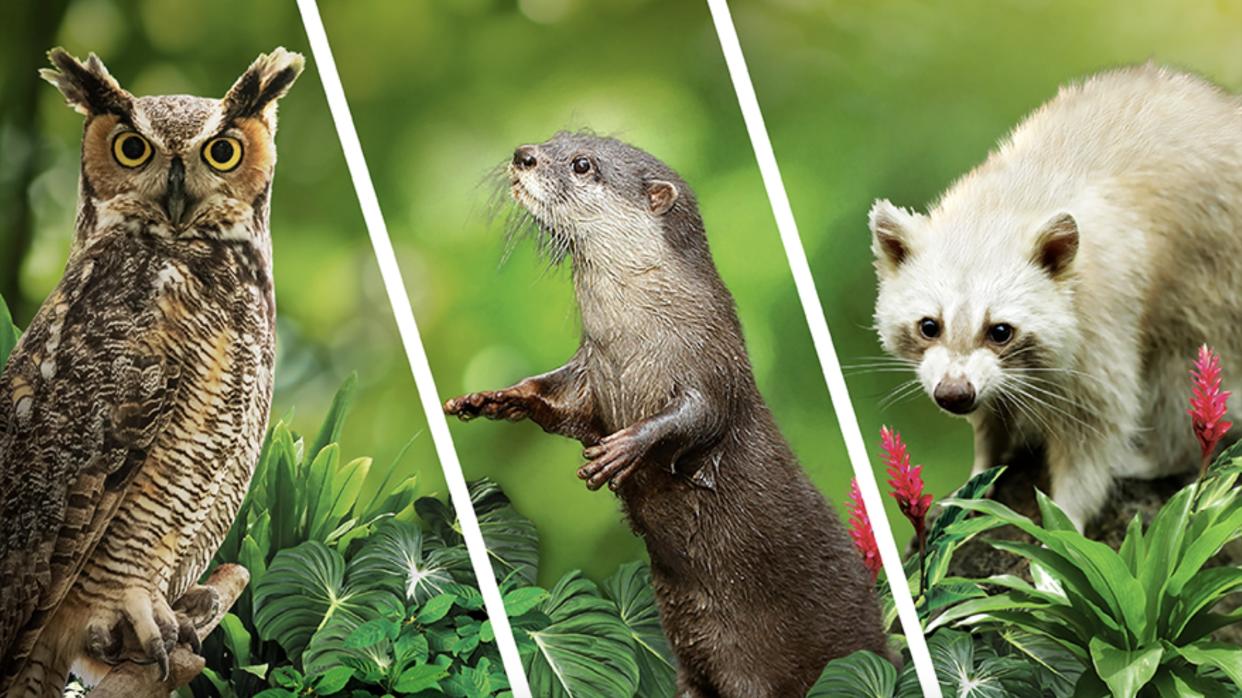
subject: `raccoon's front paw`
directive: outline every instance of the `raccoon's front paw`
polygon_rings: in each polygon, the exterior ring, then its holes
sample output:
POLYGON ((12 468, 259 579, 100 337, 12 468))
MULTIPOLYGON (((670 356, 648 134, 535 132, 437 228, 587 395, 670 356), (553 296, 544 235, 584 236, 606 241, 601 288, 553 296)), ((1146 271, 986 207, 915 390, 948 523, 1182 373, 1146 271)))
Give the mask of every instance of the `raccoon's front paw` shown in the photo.
POLYGON ((611 490, 616 491, 638 466, 647 449, 633 428, 627 428, 614 433, 604 438, 596 445, 585 449, 583 455, 589 461, 576 471, 579 478, 585 480, 589 490, 597 490, 607 482, 611 490))
POLYGON ((530 411, 529 396, 518 394, 510 390, 478 392, 448 400, 444 405, 445 414, 454 415, 465 422, 480 416, 495 420, 519 421, 529 416, 530 411))

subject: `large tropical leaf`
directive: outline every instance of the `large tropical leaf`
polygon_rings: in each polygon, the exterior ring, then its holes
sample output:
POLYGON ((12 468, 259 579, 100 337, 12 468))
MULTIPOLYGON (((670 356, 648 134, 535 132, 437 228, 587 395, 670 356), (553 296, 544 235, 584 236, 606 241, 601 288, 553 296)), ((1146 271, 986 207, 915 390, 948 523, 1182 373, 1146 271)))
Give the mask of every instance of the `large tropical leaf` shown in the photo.
POLYGON ((469 564, 461 548, 426 547, 422 529, 411 523, 389 519, 381 523, 350 562, 348 569, 349 584, 356 588, 387 588, 407 599, 421 604, 429 598, 447 592, 457 581, 467 581, 472 577, 469 564))
POLYGON ((897 671, 891 662, 868 650, 861 650, 849 655, 829 662, 817 681, 807 694, 806 698, 893 698, 897 693, 897 671))
POLYGON ((945 694, 962 698, 1009 698, 1018 694, 1021 689, 1023 694, 1034 687, 1033 674, 1030 664, 1025 660, 997 656, 985 647, 976 647, 974 636, 967 633, 945 629, 934 634, 928 642, 928 647, 937 676, 937 680, 945 694))
MULTIPOLYGON (((487 478, 468 483, 472 504, 498 579, 502 579, 515 572, 530 585, 536 583, 538 560, 538 535, 533 523, 515 510, 507 497, 494 482, 487 478)), ((458 545, 463 543, 455 513, 449 505, 438 499, 426 497, 416 500, 415 505, 417 513, 447 545, 458 545)))
POLYGON ((350 616, 357 619, 368 610, 389 602, 400 603, 391 592, 380 590, 355 590, 344 585, 345 564, 340 554, 317 541, 308 541, 295 547, 278 552, 254 593, 255 625, 262 639, 277 641, 294 660, 298 658, 316 631, 337 615, 350 616))
POLYGON ((1011 627, 1001 629, 998 636, 1017 653, 1027 658, 1034 665, 1036 677, 1045 693, 1055 696, 1067 696, 1072 694, 1074 687, 1085 668, 1082 662, 1072 653, 1055 641, 1046 636, 1011 627))
POLYGON ((661 624, 651 580, 650 568, 644 562, 631 562, 623 565, 612 575, 603 582, 604 595, 615 603, 622 621, 628 629, 636 647, 636 658, 640 672, 639 696, 672 696, 675 692, 676 666, 661 624))
POLYGON ((621 620, 613 603, 601 597, 595 585, 577 570, 565 575, 551 591, 541 610, 551 621, 541 629, 524 630, 532 640, 523 659, 533 694, 545 698, 583 698, 601 696, 624 698, 635 695, 639 680, 639 668, 634 656, 635 650, 629 629, 621 620))

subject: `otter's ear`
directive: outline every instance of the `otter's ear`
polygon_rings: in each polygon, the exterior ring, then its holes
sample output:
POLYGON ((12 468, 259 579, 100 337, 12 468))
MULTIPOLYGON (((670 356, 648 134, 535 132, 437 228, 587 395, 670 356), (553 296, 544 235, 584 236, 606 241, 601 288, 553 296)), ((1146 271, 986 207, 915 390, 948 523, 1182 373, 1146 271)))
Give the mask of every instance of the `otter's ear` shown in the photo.
POLYGON ((132 111, 133 96, 121 87, 94 52, 90 54, 84 64, 59 46, 49 51, 48 57, 54 68, 45 68, 38 71, 41 77, 56 87, 64 96, 68 104, 83 115, 115 114, 123 117, 132 111))
POLYGON ((661 216, 671 209, 679 196, 678 188, 668 181, 660 180, 648 181, 645 186, 649 204, 649 209, 655 216, 661 216))
POLYGON ((879 263, 889 270, 895 270, 908 258, 910 251, 910 231, 916 217, 906 210, 895 206, 885 198, 875 202, 869 214, 869 223, 872 236, 872 251, 879 263))
POLYGON ((277 101, 286 94, 305 66, 302 54, 289 52, 281 46, 268 54, 261 54, 235 83, 223 99, 226 119, 260 116, 269 120, 275 115, 277 101))
POLYGON ((1079 244, 1079 230, 1075 219, 1068 213, 1061 213, 1054 217, 1042 227, 1038 237, 1032 261, 1047 272, 1052 278, 1059 278, 1066 273, 1076 256, 1079 244))

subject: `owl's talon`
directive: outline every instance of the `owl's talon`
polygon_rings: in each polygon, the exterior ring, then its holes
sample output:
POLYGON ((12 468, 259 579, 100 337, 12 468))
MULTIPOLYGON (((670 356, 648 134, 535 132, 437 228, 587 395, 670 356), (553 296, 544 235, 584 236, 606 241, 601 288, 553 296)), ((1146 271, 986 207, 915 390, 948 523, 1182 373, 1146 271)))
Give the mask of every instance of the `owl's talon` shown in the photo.
POLYGON ((195 655, 202 655, 202 650, 201 641, 198 633, 198 629, 194 621, 184 614, 178 614, 178 631, 177 644, 187 644, 195 655))
POLYGON ((123 646, 123 638, 118 625, 110 628, 97 624, 91 624, 88 628, 85 648, 87 656, 110 666, 114 666, 121 663, 124 659, 122 652, 123 646))
POLYGON ((149 660, 159 667, 159 679, 162 683, 167 680, 170 674, 170 665, 169 661, 168 650, 165 645, 165 639, 162 637, 153 637, 146 644, 146 650, 149 660))
POLYGON ((220 612, 222 603, 219 591, 212 587, 201 585, 195 585, 185 592, 172 606, 174 612, 192 619, 193 624, 198 628, 206 627, 220 612))

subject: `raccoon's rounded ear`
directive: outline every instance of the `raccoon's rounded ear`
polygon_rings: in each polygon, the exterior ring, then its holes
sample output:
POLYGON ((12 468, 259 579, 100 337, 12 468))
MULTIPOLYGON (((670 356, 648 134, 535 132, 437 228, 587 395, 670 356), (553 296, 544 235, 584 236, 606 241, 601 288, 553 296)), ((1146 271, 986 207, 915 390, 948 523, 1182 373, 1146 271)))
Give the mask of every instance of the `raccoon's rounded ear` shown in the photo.
POLYGON ((874 204, 869 214, 869 224, 873 239, 872 250, 876 260, 890 269, 896 269, 908 258, 910 250, 909 240, 910 234, 910 225, 914 220, 914 216, 904 209, 896 207, 886 199, 878 199, 874 204))
POLYGON ((644 185, 648 197, 649 209, 653 215, 661 216, 671 209, 679 196, 678 188, 670 182, 662 180, 651 180, 644 185))
POLYGON ((1041 228, 1032 261, 1047 272, 1054 279, 1062 277, 1068 270, 1076 256, 1079 244, 1079 230, 1075 219, 1068 213, 1060 213, 1054 217, 1041 228))

